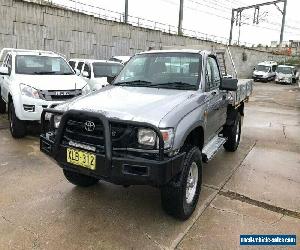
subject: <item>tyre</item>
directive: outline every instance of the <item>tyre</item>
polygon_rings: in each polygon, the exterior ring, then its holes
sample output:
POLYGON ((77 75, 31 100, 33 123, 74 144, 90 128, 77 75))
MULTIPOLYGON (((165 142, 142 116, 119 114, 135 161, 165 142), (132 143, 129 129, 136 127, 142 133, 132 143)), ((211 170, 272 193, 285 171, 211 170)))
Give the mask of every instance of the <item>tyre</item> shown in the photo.
POLYGON ((0 95, 0 114, 4 114, 6 111, 6 104, 0 95))
POLYGON ((81 174, 76 172, 70 171, 63 169, 63 171, 64 175, 69 182, 77 186, 83 187, 87 187, 92 186, 98 183, 99 180, 95 178, 85 175, 81 174))
POLYGON ((19 120, 16 115, 14 106, 13 102, 11 102, 9 103, 8 116, 9 120, 10 128, 11 135, 15 138, 23 138, 26 134, 26 122, 24 121, 19 120))
POLYGON ((232 152, 236 151, 239 145, 241 134, 241 117, 240 113, 237 113, 236 118, 234 124, 225 128, 224 129, 224 137, 228 138, 227 139, 226 143, 224 145, 225 150, 231 152, 232 152))
POLYGON ((202 181, 202 157, 201 152, 198 147, 194 147, 190 146, 186 151, 186 155, 183 164, 183 170, 176 179, 172 181, 168 184, 161 188, 161 200, 162 206, 166 213, 178 219, 183 220, 187 219, 191 216, 195 209, 198 201, 201 189, 202 181))

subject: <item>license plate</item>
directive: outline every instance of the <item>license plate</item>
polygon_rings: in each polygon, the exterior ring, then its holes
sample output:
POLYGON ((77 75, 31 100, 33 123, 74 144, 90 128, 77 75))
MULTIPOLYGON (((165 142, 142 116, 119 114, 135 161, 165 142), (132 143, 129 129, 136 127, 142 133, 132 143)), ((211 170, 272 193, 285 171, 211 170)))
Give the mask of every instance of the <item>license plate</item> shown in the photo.
POLYGON ((96 168, 96 156, 93 154, 87 152, 74 149, 70 148, 67 148, 67 162, 69 163, 93 170, 97 169, 96 168))

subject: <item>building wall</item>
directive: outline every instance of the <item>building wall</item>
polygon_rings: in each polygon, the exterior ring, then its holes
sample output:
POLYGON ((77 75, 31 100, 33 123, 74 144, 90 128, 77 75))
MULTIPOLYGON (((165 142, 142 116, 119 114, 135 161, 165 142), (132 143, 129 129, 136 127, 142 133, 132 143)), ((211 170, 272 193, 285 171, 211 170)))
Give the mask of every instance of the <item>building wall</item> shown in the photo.
MULTIPOLYGON (((150 48, 159 49, 165 46, 177 46, 181 47, 198 46, 204 49, 216 49, 224 46, 219 44, 188 37, 167 34, 160 31, 152 30, 116 22, 105 20, 84 14, 51 6, 42 1, 32 0, 0 0, 0 14, 1 18, 0 29, 0 48, 9 47, 27 49, 40 49, 51 50, 65 54, 67 58, 77 57, 88 58, 106 59, 116 55, 133 55, 138 52, 146 50, 150 48)), ((237 70, 239 77, 244 78, 251 77, 252 69, 258 62, 266 60, 283 60, 283 56, 278 56, 265 52, 261 52, 251 49, 247 49, 232 46, 231 51, 237 70)))

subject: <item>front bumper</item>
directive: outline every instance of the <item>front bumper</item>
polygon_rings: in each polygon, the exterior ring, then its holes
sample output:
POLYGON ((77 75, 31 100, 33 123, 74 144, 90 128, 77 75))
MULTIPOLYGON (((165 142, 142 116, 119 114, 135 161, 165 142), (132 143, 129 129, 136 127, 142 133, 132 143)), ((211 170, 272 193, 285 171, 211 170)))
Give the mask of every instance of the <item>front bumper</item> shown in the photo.
MULTIPOLYGON (((68 146, 60 143, 65 124, 69 116, 78 115, 78 111, 69 111, 64 114, 54 140, 43 129, 45 122, 45 114, 48 110, 45 110, 42 115, 42 133, 40 137, 40 150, 45 153, 57 162, 60 167, 67 170, 77 172, 86 175, 92 176, 99 179, 103 179, 109 182, 120 185, 141 185, 162 186, 166 184, 175 176, 182 171, 182 169, 185 153, 181 153, 175 156, 171 157, 164 155, 163 150, 163 144, 162 137, 158 129, 151 124, 139 123, 128 121, 128 123, 150 128, 156 130, 159 140, 159 159, 155 160, 146 159, 144 158, 125 154, 124 157, 114 157, 109 129, 110 120, 100 114, 95 114, 87 112, 89 116, 96 116, 103 122, 106 136, 105 139, 105 154, 90 152, 96 155, 96 169, 92 170, 71 164, 67 162, 67 150, 68 146)), ((127 123, 127 121, 122 121, 122 123, 127 123)))
POLYGON ((51 106, 60 104, 64 101, 49 101, 40 99, 36 99, 24 96, 22 96, 19 101, 20 105, 18 107, 14 107, 16 108, 17 116, 20 120, 35 121, 40 121, 42 112, 43 112, 43 109, 51 107, 51 106), (28 106, 33 107, 34 111, 26 111, 23 106, 28 106))
POLYGON ((292 79, 286 79, 282 78, 284 79, 275 79, 275 82, 279 83, 288 84, 292 84, 292 79))
POLYGON ((260 76, 253 76, 252 78, 254 79, 252 80, 265 81, 269 78, 261 76, 260 76))

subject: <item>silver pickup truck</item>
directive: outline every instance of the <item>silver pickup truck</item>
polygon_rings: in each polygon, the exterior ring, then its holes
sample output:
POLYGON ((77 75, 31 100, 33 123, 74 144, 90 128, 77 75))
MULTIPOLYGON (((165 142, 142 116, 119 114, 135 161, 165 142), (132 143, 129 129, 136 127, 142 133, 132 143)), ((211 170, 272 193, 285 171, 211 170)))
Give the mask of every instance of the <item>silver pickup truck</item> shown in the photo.
POLYGON ((160 50, 140 53, 131 58, 111 85, 85 96, 77 98, 51 109, 45 109, 42 115, 42 132, 40 138, 40 150, 53 158, 62 169, 67 180, 76 185, 86 187, 96 184, 100 179, 124 186, 135 185, 150 185, 160 188, 162 205, 168 214, 183 220, 189 218, 196 206, 202 185, 202 163, 210 160, 223 145, 226 150, 232 152, 238 148, 241 134, 241 119, 244 114, 244 105, 252 91, 252 80, 238 80, 222 76, 216 54, 208 51, 190 50, 160 50))

